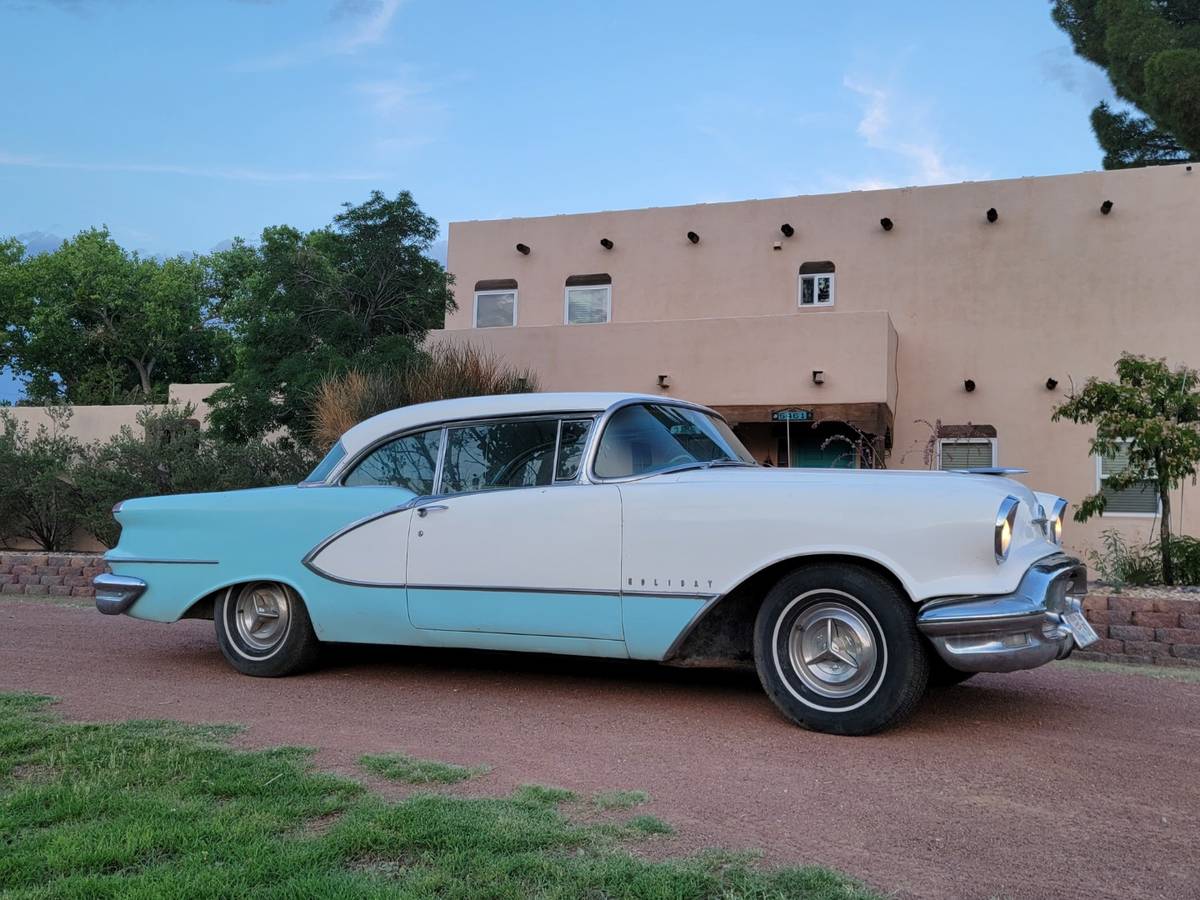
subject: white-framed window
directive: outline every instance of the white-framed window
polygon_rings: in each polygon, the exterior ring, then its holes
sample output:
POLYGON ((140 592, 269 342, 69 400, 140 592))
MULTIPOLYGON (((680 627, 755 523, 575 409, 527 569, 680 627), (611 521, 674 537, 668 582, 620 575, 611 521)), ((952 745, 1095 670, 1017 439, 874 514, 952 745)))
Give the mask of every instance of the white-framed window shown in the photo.
POLYGON ((566 281, 564 300, 564 324, 599 324, 611 321, 612 279, 608 274, 600 273, 592 275, 571 276, 566 281))
POLYGON ((835 267, 833 261, 821 261, 817 262, 806 262, 800 266, 798 286, 798 304, 800 308, 833 306, 835 302, 835 267))
POLYGON ((514 286, 512 289, 496 290, 477 290, 474 294, 474 307, 473 322, 475 328, 512 327, 516 325, 517 316, 518 292, 514 286))
POLYGON ((1112 490, 1106 487, 1105 483, 1108 478, 1123 471, 1129 465, 1128 441, 1119 441, 1116 454, 1109 456, 1096 455, 1096 490, 1106 497, 1106 505, 1103 515, 1136 516, 1156 516, 1161 512, 1156 479, 1144 479, 1122 490, 1112 490))
POLYGON ((997 439, 986 437, 972 437, 968 438, 942 438, 937 440, 937 467, 942 470, 995 467, 997 463, 997 439))

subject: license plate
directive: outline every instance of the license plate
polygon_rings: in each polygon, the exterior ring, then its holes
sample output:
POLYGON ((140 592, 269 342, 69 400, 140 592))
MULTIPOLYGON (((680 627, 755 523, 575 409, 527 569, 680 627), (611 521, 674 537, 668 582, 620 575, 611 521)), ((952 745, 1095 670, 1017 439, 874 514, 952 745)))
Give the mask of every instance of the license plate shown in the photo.
POLYGON ((1085 647, 1097 641, 1099 637, 1081 611, 1072 611, 1063 614, 1063 619, 1072 632, 1076 645, 1081 648, 1085 647))

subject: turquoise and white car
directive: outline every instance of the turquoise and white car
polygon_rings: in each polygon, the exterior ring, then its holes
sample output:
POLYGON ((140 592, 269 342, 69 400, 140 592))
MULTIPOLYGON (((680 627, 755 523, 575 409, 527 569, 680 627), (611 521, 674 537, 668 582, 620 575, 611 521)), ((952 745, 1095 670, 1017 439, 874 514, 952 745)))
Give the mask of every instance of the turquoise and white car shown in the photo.
POLYGON ((1000 474, 759 467, 721 417, 702 406, 662 397, 604 393, 544 393, 441 401, 386 412, 350 429, 303 484, 294 486, 137 499, 117 505, 121 542, 105 556, 112 572, 96 578, 96 604, 102 612, 171 623, 182 618, 213 618, 219 647, 232 666, 250 676, 281 676, 312 666, 322 641, 474 648, 652 660, 679 665, 754 665, 770 698, 797 724, 834 733, 864 734, 886 727, 910 712, 930 682, 952 683, 978 672, 1034 668, 1096 639, 1079 610, 1087 579, 1083 565, 1060 552, 1065 500, 1034 492, 1000 474))

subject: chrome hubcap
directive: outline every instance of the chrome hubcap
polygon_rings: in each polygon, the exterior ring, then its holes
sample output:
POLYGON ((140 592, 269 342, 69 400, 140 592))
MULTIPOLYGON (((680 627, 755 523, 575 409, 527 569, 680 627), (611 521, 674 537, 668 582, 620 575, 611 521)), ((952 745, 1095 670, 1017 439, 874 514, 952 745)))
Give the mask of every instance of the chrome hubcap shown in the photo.
POLYGON ((828 601, 816 604, 803 611, 793 624, 788 642, 791 665, 806 687, 813 692, 829 698, 842 698, 852 695, 869 682, 876 669, 878 661, 877 644, 864 617, 851 607, 841 603, 828 601))
POLYGON ((250 648, 260 651, 266 651, 275 647, 287 633, 290 620, 291 605, 288 592, 282 586, 269 583, 256 583, 243 588, 237 598, 234 616, 239 637, 250 648))

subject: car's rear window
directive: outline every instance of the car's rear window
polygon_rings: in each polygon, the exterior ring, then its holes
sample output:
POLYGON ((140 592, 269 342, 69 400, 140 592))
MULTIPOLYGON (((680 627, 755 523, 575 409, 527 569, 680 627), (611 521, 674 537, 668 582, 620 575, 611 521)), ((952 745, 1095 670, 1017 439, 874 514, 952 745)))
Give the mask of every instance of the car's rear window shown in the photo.
POLYGON ((337 465, 347 453, 339 440, 330 450, 311 473, 306 477, 303 483, 307 484, 324 482, 337 465))

